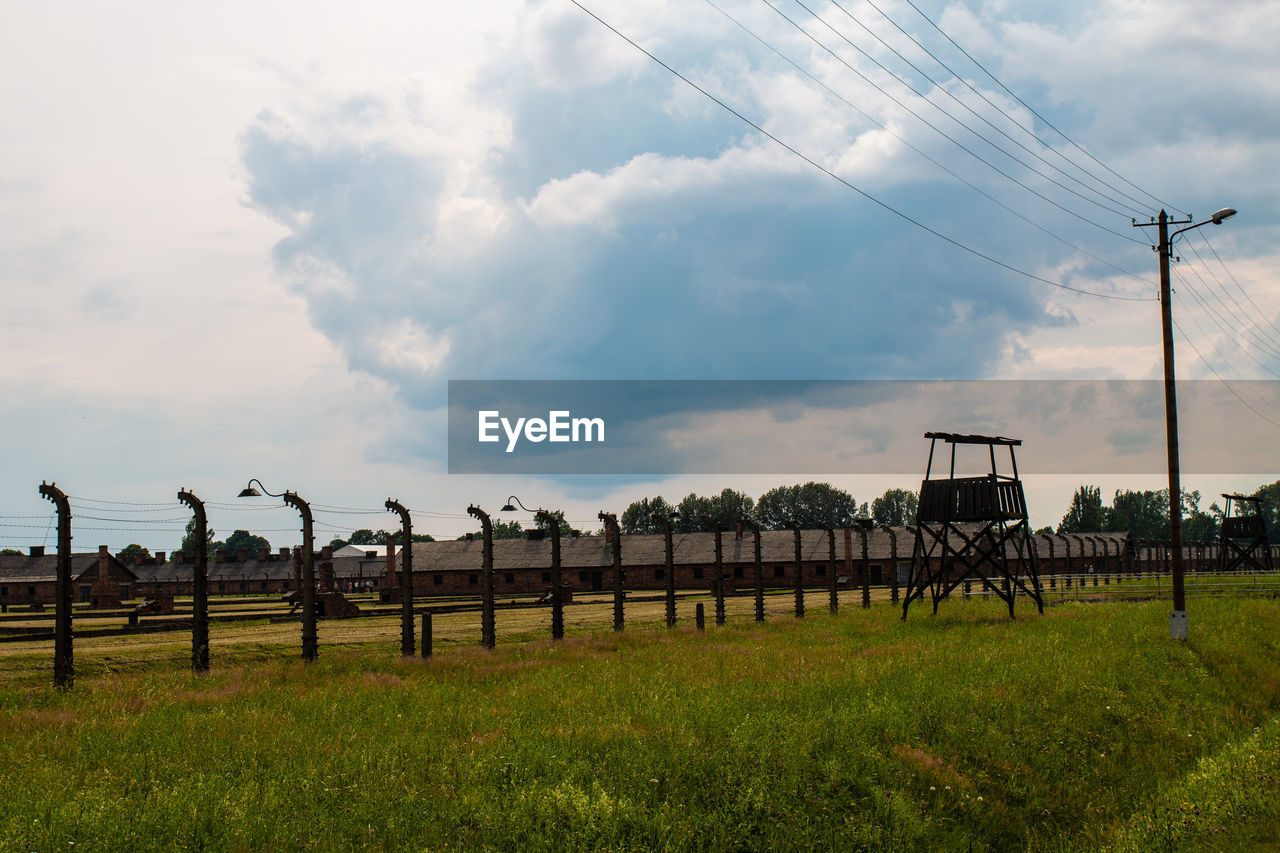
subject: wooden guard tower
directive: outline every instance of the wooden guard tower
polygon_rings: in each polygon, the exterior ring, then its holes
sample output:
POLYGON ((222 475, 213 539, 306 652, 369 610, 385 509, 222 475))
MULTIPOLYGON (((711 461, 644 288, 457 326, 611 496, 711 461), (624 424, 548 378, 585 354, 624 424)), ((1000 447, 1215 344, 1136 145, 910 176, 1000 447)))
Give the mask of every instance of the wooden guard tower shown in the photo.
POLYGON ((1221 524, 1218 572, 1228 572, 1243 569, 1262 571, 1272 571, 1273 565, 1262 511, 1262 498, 1223 493, 1226 503, 1224 518, 1221 524), (1233 517, 1233 504, 1236 512, 1233 517))
POLYGON ((930 432, 923 436, 931 441, 926 476, 919 493, 912 564, 903 606, 904 621, 911 602, 930 592, 935 615, 940 601, 962 582, 975 578, 995 592, 1007 605, 1011 619, 1014 614, 1014 600, 1019 590, 1035 602, 1040 613, 1044 613, 1035 548, 1028 519, 1023 488, 1018 476, 1014 449, 1022 440, 999 437, 930 432), (991 470, 986 476, 956 477, 956 450, 959 445, 987 446, 991 470), (930 479, 936 444, 939 440, 950 446, 950 475, 945 479, 930 479), (994 447, 1008 446, 1012 471, 1011 477, 999 474, 994 447))

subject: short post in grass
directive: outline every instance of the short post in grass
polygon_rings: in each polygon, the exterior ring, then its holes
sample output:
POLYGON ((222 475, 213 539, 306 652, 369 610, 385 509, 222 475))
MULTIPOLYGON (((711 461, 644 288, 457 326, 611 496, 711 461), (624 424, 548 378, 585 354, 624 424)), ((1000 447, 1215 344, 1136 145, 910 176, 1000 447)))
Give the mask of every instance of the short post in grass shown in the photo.
POLYGON ((671 629, 676 623, 675 590, 672 519, 680 517, 678 512, 672 512, 669 517, 660 513, 653 513, 651 518, 663 528, 665 552, 665 568, 664 572, 665 590, 665 616, 666 626, 671 629))
POLYGON ((431 657, 433 652, 432 616, 430 612, 423 612, 421 616, 421 633, 422 637, 421 648, 421 657, 426 658, 431 657))
MULTIPOLYGON (((829 611, 833 615, 838 614, 838 583, 836 561, 836 536, 834 526, 829 524, 819 524, 828 534, 828 564, 827 568, 828 576, 829 611)), ((895 585, 895 603, 896 601, 896 583, 895 585)))
POLYGON ((868 533, 873 525, 872 519, 861 518, 853 520, 853 526, 857 528, 859 532, 861 549, 862 597, 862 608, 867 609, 871 607, 870 588, 870 578, 868 533))
POLYGON ((722 531, 718 521, 714 517, 704 515, 699 517, 703 523, 712 529, 714 536, 714 564, 712 584, 716 610, 716 625, 721 626, 725 624, 724 580, 723 569, 722 531))
POLYGON ((971 593, 971 582, 966 579, 963 583, 962 599, 967 602, 970 597, 971 593))
POLYGON ((753 532, 753 554, 754 618, 757 623, 764 622, 765 618, 763 588, 763 576, 761 534, 758 524, 753 520, 744 518, 738 523, 753 532))
POLYGON ((209 670, 208 575, 208 547, 207 518, 203 501, 184 488, 177 493, 179 501, 189 506, 193 512, 193 588, 192 667, 197 673, 209 670))
POLYGON ((55 504, 58 517, 58 549, 56 563, 55 640, 54 679, 55 685, 62 688, 73 687, 74 677, 72 608, 71 545, 71 513, 67 496, 55 483, 46 484, 42 482, 39 488, 40 495, 55 504))
POLYGON ((614 610, 613 614, 614 618, 613 626, 615 631, 622 631, 624 627, 624 604, 623 575, 621 548, 621 534, 616 515, 600 511, 597 516, 604 524, 606 532, 606 539, 612 547, 613 586, 614 610))
POLYGON ((482 646, 491 649, 496 645, 494 575, 493 538, 493 528, 490 516, 474 504, 467 507, 467 513, 480 520, 482 527, 482 574, 483 578, 482 595, 482 646))
POLYGON ((898 546, 896 532, 891 526, 885 525, 880 528, 886 532, 890 540, 890 570, 889 568, 891 604, 895 606, 899 603, 898 553, 898 546))
POLYGON ((401 541, 401 569, 400 576, 401 614, 401 656, 413 656, 415 643, 413 620, 412 546, 412 530, 410 512, 399 502, 388 498, 385 503, 385 508, 398 514, 402 522, 401 541))
POLYGON ((695 624, 698 631, 705 631, 705 621, 704 604, 700 602, 696 604, 695 613, 695 624))
POLYGON ((804 618, 804 610, 803 560, 802 545, 802 530, 799 524, 792 523, 788 525, 792 530, 794 535, 795 568, 794 601, 794 612, 796 618, 804 618))

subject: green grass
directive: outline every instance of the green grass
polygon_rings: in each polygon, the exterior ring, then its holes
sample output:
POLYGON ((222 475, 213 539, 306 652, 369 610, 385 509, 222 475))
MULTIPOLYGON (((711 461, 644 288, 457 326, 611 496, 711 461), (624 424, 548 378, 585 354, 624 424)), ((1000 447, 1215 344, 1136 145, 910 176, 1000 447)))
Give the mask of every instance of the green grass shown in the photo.
POLYGON ((569 639, 515 641, 514 624, 494 653, 459 639, 428 660, 397 658, 394 644, 340 638, 331 623, 321 623, 321 660, 308 666, 279 650, 222 663, 198 677, 174 663, 80 677, 73 691, 13 682, 0 687, 0 847, 13 850, 682 849, 993 850, 1265 850, 1280 845, 1280 606, 1273 600, 1193 601, 1190 643, 1168 641, 1167 603, 1063 604, 1040 616, 1024 606, 1010 623, 993 602, 945 603, 938 618, 916 610, 905 624, 885 605, 828 616, 814 605, 804 620, 775 616, 761 628, 737 611, 726 628, 638 628, 621 634, 571 621, 569 639))

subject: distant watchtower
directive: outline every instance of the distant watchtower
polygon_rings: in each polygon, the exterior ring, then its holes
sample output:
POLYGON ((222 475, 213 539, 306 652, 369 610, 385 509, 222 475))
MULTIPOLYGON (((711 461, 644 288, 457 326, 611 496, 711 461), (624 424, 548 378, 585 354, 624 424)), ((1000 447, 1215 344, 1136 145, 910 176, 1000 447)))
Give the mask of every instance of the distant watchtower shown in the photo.
POLYGON ((1228 572, 1247 567, 1257 571, 1272 571, 1272 559, 1262 512, 1262 498, 1223 493, 1226 503, 1225 514, 1221 526, 1218 571, 1228 572), (1237 514, 1233 516, 1233 505, 1237 514))
POLYGON ((978 579, 1007 604, 1011 619, 1014 614, 1014 599, 1019 589, 1035 602, 1040 613, 1043 609, 1035 549, 1013 448, 1021 445, 1021 439, 929 432, 923 436, 931 440, 928 465, 918 498, 915 544, 902 617, 905 621, 910 603, 930 592, 935 615, 940 601, 966 579, 978 579), (985 476, 955 477, 957 445, 987 446, 991 471, 985 476), (951 447, 950 473, 947 479, 930 479, 936 444, 940 439, 951 447), (999 474, 994 449, 996 445, 1009 447, 1012 476, 999 474))

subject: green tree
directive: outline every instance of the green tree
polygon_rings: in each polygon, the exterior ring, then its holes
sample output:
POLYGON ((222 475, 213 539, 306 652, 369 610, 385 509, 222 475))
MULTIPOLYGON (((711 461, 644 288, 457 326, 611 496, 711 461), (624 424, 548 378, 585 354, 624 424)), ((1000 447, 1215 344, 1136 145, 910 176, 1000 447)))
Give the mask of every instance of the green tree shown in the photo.
MULTIPOLYGON (((186 555, 194 555, 196 550, 195 527, 195 520, 194 515, 186 524, 185 533, 179 549, 186 555)), ((207 554, 212 555, 221 545, 215 541, 215 531, 210 528, 206 528, 206 535, 207 554)))
POLYGON ((662 532, 661 526, 652 520, 652 514, 657 513, 668 516, 675 510, 661 495, 651 499, 646 497, 632 503, 625 509, 619 519, 619 525, 622 532, 626 534, 654 534, 662 532))
MULTIPOLYGON (((523 538, 525 534, 522 526, 519 521, 507 521, 503 519, 494 519, 492 522, 494 539, 516 539, 523 538)), ((482 539, 482 531, 477 531, 473 534, 476 539, 482 539)))
POLYGON ((732 529, 738 521, 744 518, 754 518, 754 500, 744 493, 725 488, 719 495, 704 497, 691 493, 682 500, 677 508, 681 515, 674 526, 681 532, 690 532, 706 530, 706 526, 702 520, 702 516, 709 516, 715 520, 722 529, 732 529))
MULTIPOLYGON (((1164 540, 1169 538, 1169 516, 1168 489, 1156 491, 1117 491, 1114 496, 1111 509, 1107 514, 1107 522, 1105 527, 1090 529, 1130 533, 1135 539, 1147 539, 1164 540)), ((1083 532, 1083 527, 1069 532, 1083 532)))
POLYGON ((119 552, 118 557, 122 562, 131 563, 137 556, 147 560, 151 559, 151 552, 145 547, 138 544, 129 544, 119 552))
POLYGON ((368 529, 359 529, 353 531, 349 539, 349 544, 359 546, 381 546, 385 545, 387 537, 393 535, 384 530, 375 531, 368 529))
POLYGON ((270 549, 270 543, 266 538, 252 534, 245 530, 235 530, 227 539, 225 543, 215 543, 219 547, 224 548, 230 556, 244 549, 250 555, 255 555, 261 547, 270 549))
POLYGON ((1105 530, 1106 514, 1101 499, 1099 487, 1083 485, 1074 494, 1071 506, 1057 528, 1058 533, 1098 532, 1105 530))
MULTIPOLYGON (((557 521, 561 536, 567 538, 570 534, 570 525, 565 519, 563 510, 550 510, 550 515, 557 521)), ((536 528, 544 531, 548 531, 551 529, 542 517, 535 517, 536 528)))
POLYGON ((22 556, 21 552, 15 549, 9 548, 5 548, 0 551, 0 556, 22 556))
POLYGON ((894 487, 885 491, 880 497, 873 500, 871 504, 871 517, 877 526, 911 526, 915 524, 918 498, 914 492, 894 487))
POLYGON ((1199 491, 1189 491, 1183 490, 1183 541, 1209 541, 1218 539, 1223 511, 1216 503, 1211 503, 1208 512, 1199 509, 1200 495, 1199 491))
POLYGON ((412 542, 432 542, 436 541, 434 537, 429 534, 421 533, 412 533, 411 538, 412 542))
POLYGON ((811 529, 826 523, 839 528, 848 525, 856 518, 867 516, 867 504, 859 506, 854 498, 847 492, 829 484, 810 481, 802 485, 780 486, 765 492, 758 500, 755 507, 755 518, 762 528, 775 530, 784 529, 791 523, 798 523, 802 528, 811 529))
POLYGON ((1267 531, 1268 543, 1280 543, 1280 479, 1270 484, 1261 486, 1251 495, 1263 499, 1261 511, 1267 531))

